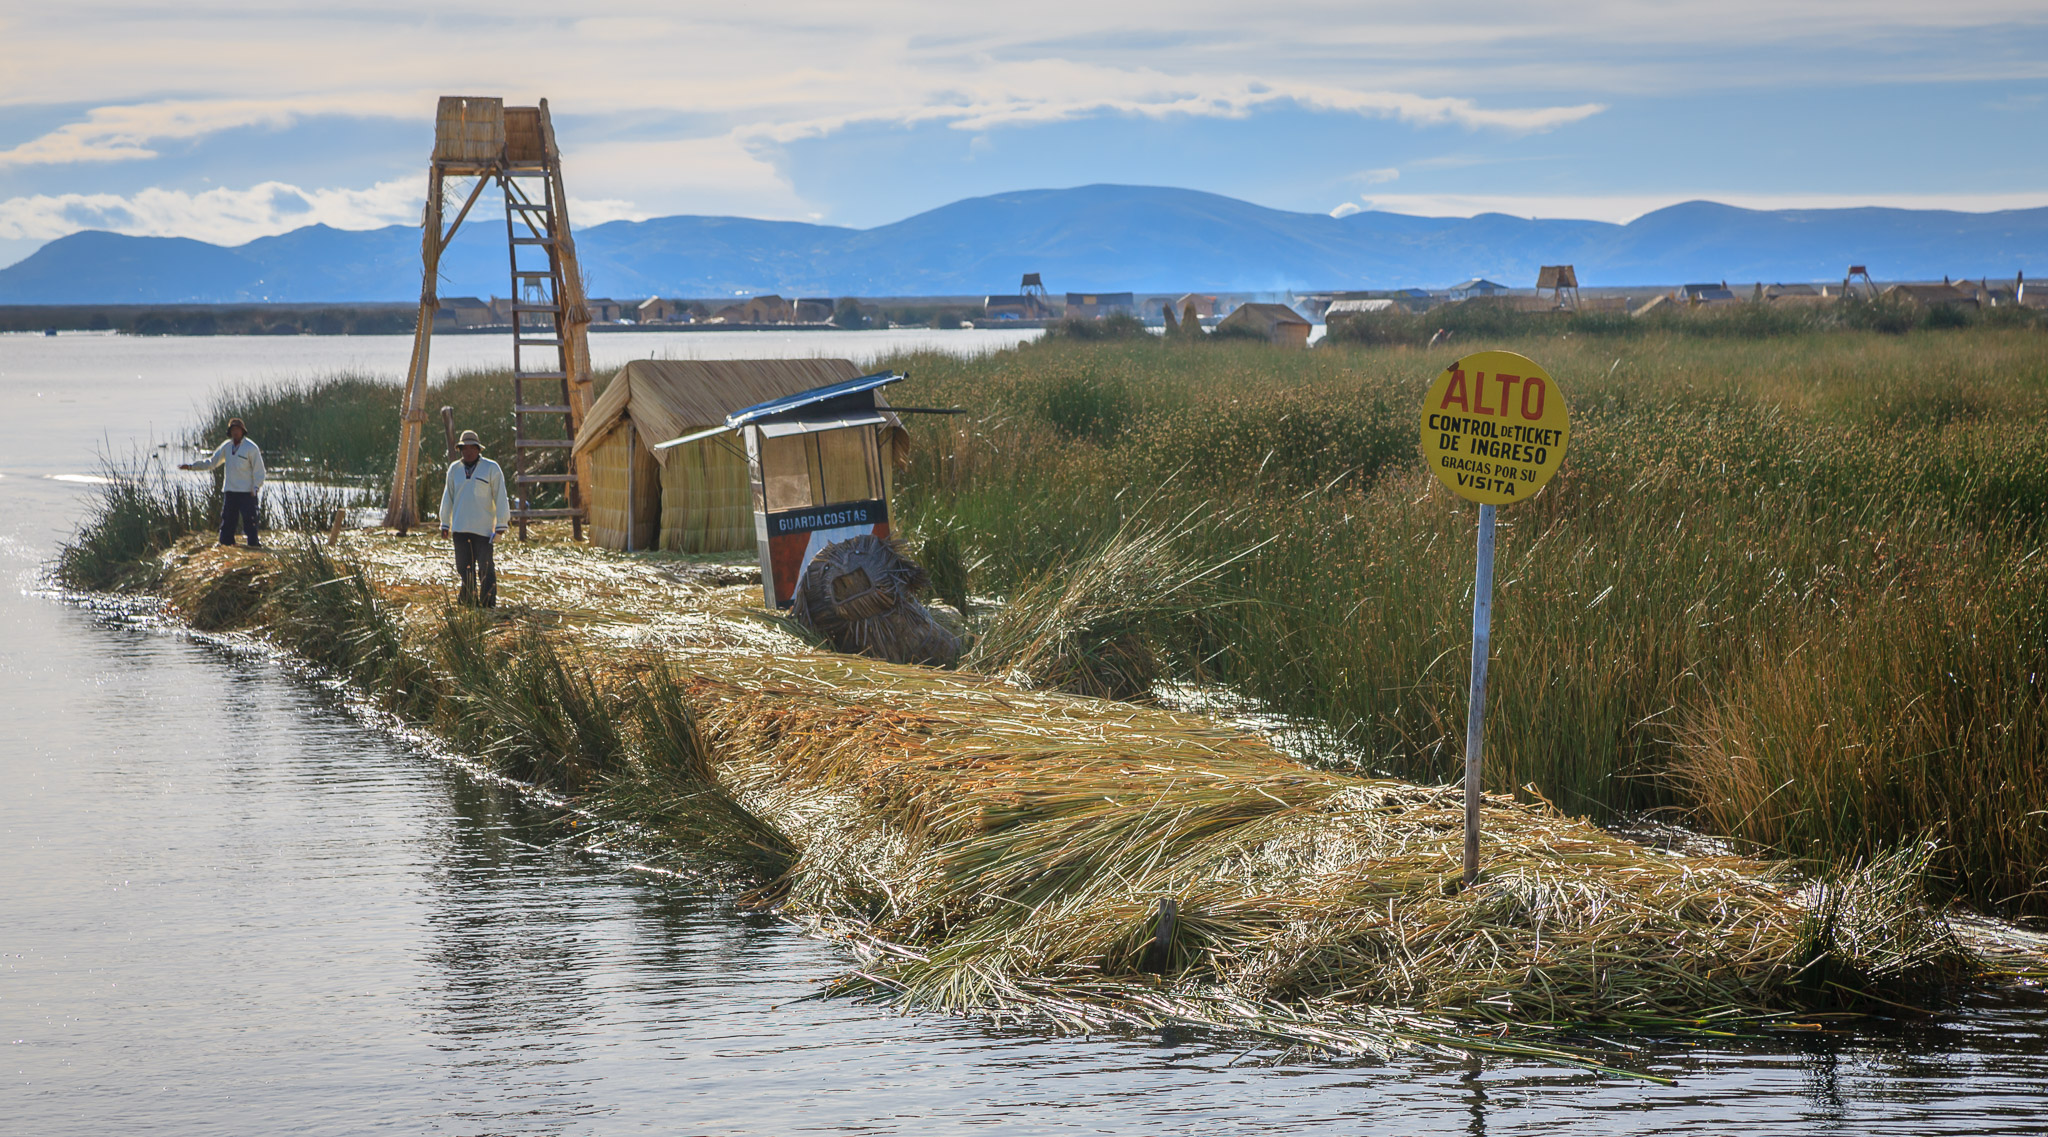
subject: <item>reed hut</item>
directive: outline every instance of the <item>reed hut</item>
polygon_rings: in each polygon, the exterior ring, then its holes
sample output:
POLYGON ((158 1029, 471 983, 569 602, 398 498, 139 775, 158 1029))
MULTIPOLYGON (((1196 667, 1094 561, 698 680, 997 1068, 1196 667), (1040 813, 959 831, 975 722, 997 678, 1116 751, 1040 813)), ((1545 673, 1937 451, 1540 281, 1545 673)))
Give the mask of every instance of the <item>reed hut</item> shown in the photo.
MULTIPOLYGON (((626 364, 599 396, 576 439, 573 454, 591 457, 590 538, 595 545, 629 551, 656 549, 692 553, 753 551, 757 545, 746 453, 736 438, 723 434, 655 452, 652 444, 723 424, 727 415, 748 407, 860 376, 862 370, 844 359, 792 359, 788 360, 641 360, 626 364)), ((893 416, 879 430, 885 482, 893 484, 893 471, 908 460, 908 436, 893 416)))
POLYGON ((1244 332, 1280 346, 1306 347, 1313 325, 1286 305, 1254 302, 1241 305, 1217 325, 1218 332, 1244 332))

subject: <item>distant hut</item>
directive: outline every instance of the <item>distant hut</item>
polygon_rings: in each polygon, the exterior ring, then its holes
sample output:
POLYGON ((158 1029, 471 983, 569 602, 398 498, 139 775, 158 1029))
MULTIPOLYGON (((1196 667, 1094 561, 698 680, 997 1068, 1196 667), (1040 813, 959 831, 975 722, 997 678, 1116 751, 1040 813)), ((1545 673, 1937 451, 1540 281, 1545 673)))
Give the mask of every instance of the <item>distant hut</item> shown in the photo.
POLYGON ((1109 293, 1086 293, 1068 292, 1066 296, 1065 315, 1069 318, 1098 319, 1114 314, 1136 315, 1135 295, 1131 292, 1109 293))
POLYGON ((796 305, 775 293, 747 299, 719 309, 712 316, 710 322, 719 323, 759 325, 798 323, 796 305))
POLYGON ((1975 308, 1981 306, 1974 290, 1968 290, 1949 283, 1930 284, 1896 284, 1884 289, 1882 296, 1907 302, 1919 307, 1928 308, 1944 307, 1975 308))
MULTIPOLYGON (((627 363, 599 396, 577 437, 573 453, 591 457, 590 533, 593 544, 616 549, 645 550, 653 548, 691 553, 753 551, 756 547, 753 504, 745 452, 731 436, 714 436, 657 452, 652 444, 724 423, 726 416, 747 407, 862 375, 861 370, 847 360, 794 359, 790 360, 643 360, 627 363)), ((885 482, 893 482, 893 469, 907 458, 908 436, 892 417, 882 438, 885 482)))
POLYGON ((1710 306, 1739 303, 1740 299, 1724 281, 1717 283, 1693 283, 1681 285, 1677 294, 1679 300, 1693 306, 1710 306))
POLYGON ((452 297, 440 299, 435 322, 460 327, 484 326, 499 322, 493 306, 476 297, 452 297))
POLYGON ((1577 310, 1580 302, 1579 287, 1574 265, 1540 265, 1536 290, 1537 298, 1545 308, 1562 311, 1577 310))
POLYGON ((1218 332, 1224 334, 1239 330, 1250 332, 1276 345, 1306 347, 1312 327, 1311 322, 1283 304, 1252 302, 1241 305, 1217 325, 1218 332))
POLYGON ((1452 287, 1449 291, 1450 298, 1459 300, 1502 295, 1509 291, 1508 286, 1483 278, 1471 278, 1452 287))
POLYGON ((1788 307, 1820 305, 1830 299, 1822 290, 1809 283, 1780 283, 1762 285, 1763 300, 1769 304, 1788 307))
POLYGON ((587 298, 585 304, 592 323, 617 323, 624 315, 625 307, 620 301, 610 298, 587 298))

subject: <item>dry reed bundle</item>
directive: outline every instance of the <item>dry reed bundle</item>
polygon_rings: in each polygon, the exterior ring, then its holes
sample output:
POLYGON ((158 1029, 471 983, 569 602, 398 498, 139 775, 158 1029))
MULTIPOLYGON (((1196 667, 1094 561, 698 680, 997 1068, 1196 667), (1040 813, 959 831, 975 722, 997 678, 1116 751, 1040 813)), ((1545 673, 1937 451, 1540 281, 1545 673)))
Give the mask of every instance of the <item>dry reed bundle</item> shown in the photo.
POLYGON ((221 631, 239 626, 253 615, 279 572, 274 556, 264 551, 240 546, 207 545, 185 558, 178 570, 165 577, 166 597, 193 626, 206 631, 221 631))
POLYGON ((1602 1054, 1570 1046, 1569 1028, 1715 1030, 1781 1024, 1921 998, 1963 978, 1978 964, 1917 898, 1919 859, 1883 858, 1851 874, 1804 888, 1752 860, 1664 853, 1537 804, 1487 800, 1484 879, 1460 889, 1461 799, 1455 790, 1309 770, 1263 741, 1196 714, 1016 687, 995 678, 814 651, 792 637, 721 615, 733 598, 650 565, 544 544, 507 549, 500 589, 560 605, 491 633, 447 624, 420 543, 357 535, 349 547, 369 565, 364 603, 398 607, 407 650, 451 661, 446 640, 471 635, 524 677, 489 698, 563 703, 565 721, 509 730, 485 717, 475 741, 542 772, 563 761, 613 786, 585 800, 656 830, 715 804, 716 829, 786 869, 757 898, 847 939, 863 961, 836 989, 955 1011, 1031 1017, 1060 1029, 1171 1022, 1224 1027, 1342 1052, 1413 1048, 1514 1053, 1604 1068, 1602 1054), (605 752, 672 736, 667 773, 605 752), (666 693, 627 730, 603 722, 650 682, 666 693), (533 747, 560 732, 553 759, 533 747), (617 789, 637 765, 633 793, 617 789))
POLYGON ((820 635, 838 649, 897 662, 950 666, 961 654, 958 639, 937 622, 917 597, 928 588, 930 578, 923 568, 906 557, 899 543, 865 534, 827 546, 813 558, 796 590, 790 618, 820 635))

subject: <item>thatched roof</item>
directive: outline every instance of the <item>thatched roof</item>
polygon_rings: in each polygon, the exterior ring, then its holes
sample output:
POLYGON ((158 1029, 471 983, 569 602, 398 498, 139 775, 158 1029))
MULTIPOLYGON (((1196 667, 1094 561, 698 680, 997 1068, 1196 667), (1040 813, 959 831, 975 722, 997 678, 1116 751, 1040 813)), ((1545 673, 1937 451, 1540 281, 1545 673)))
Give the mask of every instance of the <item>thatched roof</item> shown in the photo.
MULTIPOLYGON (((641 360, 628 363, 608 384, 578 431, 574 451, 580 454, 606 436, 630 415, 646 446, 724 422, 727 415, 753 405, 861 376, 865 372, 845 359, 772 359, 768 360, 641 360)), ((654 451, 657 460, 665 463, 674 450, 654 451)))
POLYGON ((1922 306, 1951 305, 1977 306, 1979 302, 1974 293, 1947 283, 1931 284, 1896 284, 1885 289, 1882 295, 1903 299, 1922 306))
POLYGON ((1273 328, 1283 325, 1310 325, 1311 322, 1287 306, 1279 304, 1253 302, 1241 305, 1228 316, 1220 326, 1252 326, 1270 334, 1273 328))
MULTIPOLYGON (((722 423, 727 415, 751 405, 862 375, 859 367, 844 359, 778 359, 774 360, 641 360, 628 363, 607 385, 578 432, 575 451, 579 453, 596 443, 630 415, 649 444, 722 423)), ((666 458, 668 451, 656 451, 657 458, 666 458)))

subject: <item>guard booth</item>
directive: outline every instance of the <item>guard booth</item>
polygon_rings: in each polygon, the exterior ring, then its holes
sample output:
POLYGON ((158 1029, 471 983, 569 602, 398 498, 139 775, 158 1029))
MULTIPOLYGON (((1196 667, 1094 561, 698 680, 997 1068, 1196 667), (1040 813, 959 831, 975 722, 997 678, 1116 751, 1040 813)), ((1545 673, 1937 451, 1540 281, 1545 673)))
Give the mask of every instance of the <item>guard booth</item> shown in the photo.
POLYGON ((865 533, 885 538, 891 535, 888 488, 880 442, 897 413, 958 413, 891 407, 877 399, 880 389, 908 377, 891 371, 860 377, 756 404, 728 415, 725 425, 656 444, 662 450, 730 431, 742 435, 748 464, 764 599, 769 608, 789 608, 802 573, 821 549, 865 533))

